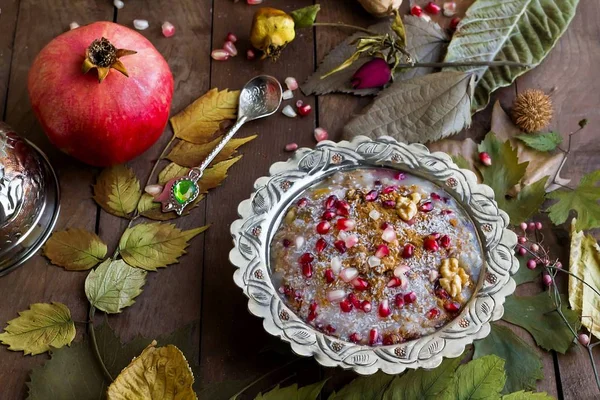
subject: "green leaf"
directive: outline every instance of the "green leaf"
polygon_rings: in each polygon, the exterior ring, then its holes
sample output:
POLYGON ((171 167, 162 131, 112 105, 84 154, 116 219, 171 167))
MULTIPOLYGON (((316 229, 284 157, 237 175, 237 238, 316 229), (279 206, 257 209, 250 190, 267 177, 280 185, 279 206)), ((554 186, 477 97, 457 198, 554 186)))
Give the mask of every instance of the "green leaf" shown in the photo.
POLYGON ((504 370, 505 361, 494 355, 489 355, 460 366, 456 372, 452 389, 446 392, 442 398, 445 400, 464 400, 487 399, 500 399, 500 392, 504 386, 506 378, 504 370))
POLYGON ((503 393, 508 393, 524 389, 536 389, 536 380, 544 378, 541 359, 534 349, 520 338, 510 329, 505 326, 494 323, 491 326, 491 332, 487 337, 474 343, 475 352, 472 359, 478 359, 488 355, 493 354, 505 360, 506 378, 506 383, 504 387, 503 393))
POLYGON ((369 376, 362 376, 355 379, 350 383, 342 388, 339 392, 333 392, 327 400, 380 400, 390 385, 395 376, 389 375, 382 372, 377 372, 376 374, 369 376))
POLYGON ((96 183, 93 187, 94 191, 94 200, 106 211, 114 215, 121 217, 126 217, 136 209, 137 203, 141 195, 140 183, 132 169, 122 165, 117 165, 103 170, 97 179, 96 183))
POLYGON ((520 391, 503 396, 501 400, 554 400, 554 398, 546 393, 545 392, 541 393, 537 393, 520 391))
POLYGON ((562 143, 563 139, 561 135, 555 132, 547 132, 549 133, 528 134, 524 134, 516 136, 516 138, 522 141, 529 147, 542 152, 546 152, 555 150, 558 146, 562 143))
POLYGON ((315 400, 318 396, 327 380, 320 382, 300 388, 299 389, 296 383, 292 385, 282 388, 279 385, 270 391, 264 394, 260 393, 254 400, 284 400, 282 399, 291 400, 315 400))
POLYGON ((23 351, 25 355, 35 355, 43 353, 53 348, 60 348, 66 345, 70 345, 75 337, 76 331, 69 308, 62 303, 54 302, 50 304, 46 303, 39 303, 31 304, 29 309, 19 313, 19 317, 9 321, 7 326, 0 335, 0 343, 10 346, 7 348, 12 351, 23 351))
POLYGON ((451 385, 453 385, 453 379, 454 373, 461 361, 462 357, 451 359, 444 359, 441 365, 434 369, 430 370, 422 369, 414 370, 410 370, 404 374, 395 378, 384 393, 382 400, 437 400, 442 393, 451 385))
POLYGON ((194 237, 209 228, 206 226, 184 231, 182 231, 172 224, 160 223, 143 223, 128 229, 123 233, 119 245, 119 252, 122 258, 131 266, 151 271, 155 270, 177 262, 179 257, 184 254, 189 241, 194 237))
MULTIPOLYGON (((575 13, 578 0, 509 0, 505 1, 491 0, 478 0, 468 8, 449 46, 444 62, 485 61, 512 61, 537 65, 543 60, 567 28, 575 13)), ((483 109, 489 102, 490 94, 498 88, 510 85, 517 77, 529 70, 524 67, 508 67, 469 67, 451 68, 455 70, 475 72, 478 76, 472 108, 475 112, 483 109)))
MULTIPOLYGON (((514 295, 507 298, 504 307, 504 314, 503 319, 508 322, 526 329, 533 337, 538 345, 546 350, 554 350, 563 354, 568 350, 574 339, 572 334, 556 310, 556 307, 548 292, 542 292, 536 295, 523 297, 514 295)), ((573 328, 577 331, 581 324, 577 313, 567 308, 568 300, 562 295, 562 311, 573 328)))
POLYGON ((309 6, 290 12, 290 16, 293 18, 295 25, 295 29, 312 27, 316 19, 317 15, 320 10, 320 4, 314 4, 316 5, 309 6))
POLYGON ((87 270, 95 266, 106 256, 107 250, 107 246, 95 233, 80 229, 72 228, 64 231, 57 231, 52 234, 44 246, 43 251, 44 255, 54 264, 62 267, 68 270, 75 271, 87 270))
POLYGON ((453 155, 452 158, 453 162, 456 163, 459 168, 471 170, 471 163, 461 155, 453 155))
POLYGON ((577 217, 576 229, 581 231, 600 227, 600 206, 598 202, 600 199, 600 169, 583 176, 580 181, 578 187, 572 190, 564 189, 557 190, 547 195, 548 199, 559 200, 548 208, 549 216, 552 221, 555 225, 559 225, 565 222, 569 215, 570 210, 576 211, 577 217))
POLYGON ((519 264, 520 264, 519 269, 513 277, 517 285, 524 284, 522 283, 532 282, 536 280, 540 276, 542 268, 536 268, 532 270, 526 266, 528 260, 526 256, 518 256, 519 264))
POLYGON ((101 264, 98 268, 90 272, 85 282, 85 293, 91 305, 107 313, 120 313, 122 309, 130 306, 134 304, 134 299, 142 292, 142 288, 145 283, 147 272, 137 268, 131 267, 122 260, 114 260, 108 259, 101 264))
POLYGON ((346 138, 352 138, 359 135, 364 135, 374 139, 383 135, 389 135, 402 142, 411 143, 415 142, 422 143, 438 140, 458 132, 471 123, 471 115, 469 109, 472 93, 474 75, 457 72, 442 72, 419 77, 406 81, 396 81, 388 88, 382 91, 374 101, 359 115, 352 120, 344 129, 346 138))

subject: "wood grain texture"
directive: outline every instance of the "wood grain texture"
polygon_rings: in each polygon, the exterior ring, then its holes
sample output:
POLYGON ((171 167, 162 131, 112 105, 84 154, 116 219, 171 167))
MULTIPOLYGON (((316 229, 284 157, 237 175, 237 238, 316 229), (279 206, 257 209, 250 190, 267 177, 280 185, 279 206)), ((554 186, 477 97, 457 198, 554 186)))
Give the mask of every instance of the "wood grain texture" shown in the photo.
POLYGON ((4 117, 4 113, 6 102, 13 48, 13 43, 15 36, 17 22, 17 18, 20 0, 4 0, 0 12, 0 117, 4 117))

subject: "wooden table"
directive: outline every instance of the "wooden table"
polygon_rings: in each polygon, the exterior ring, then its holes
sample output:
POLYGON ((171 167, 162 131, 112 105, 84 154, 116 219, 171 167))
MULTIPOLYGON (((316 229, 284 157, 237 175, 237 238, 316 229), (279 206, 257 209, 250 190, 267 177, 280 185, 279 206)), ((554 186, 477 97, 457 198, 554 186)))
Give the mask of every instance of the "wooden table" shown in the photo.
MULTIPOLYGON (((46 151, 59 173, 63 192, 61 213, 57 228, 77 227, 94 230, 114 248, 125 224, 103 211, 92 201, 90 186, 99 170, 75 162, 50 145, 31 111, 26 89, 28 70, 34 58, 43 46, 75 21, 82 25, 99 20, 111 20, 131 27, 134 18, 150 20, 150 28, 143 32, 167 59, 176 81, 172 112, 176 113, 212 87, 239 89, 252 76, 262 73, 272 74, 282 80, 289 76, 305 79, 329 50, 349 33, 327 28, 303 30, 277 63, 246 60, 243 54, 249 46, 248 37, 254 7, 230 0, 127 0, 125 8, 116 11, 108 0, 0 0, 0 112, 7 123, 46 151), (242 55, 227 62, 214 62, 209 56, 211 48, 220 48, 228 31, 234 31, 240 38, 238 45, 242 55), (165 19, 172 22, 178 31, 173 38, 163 38, 159 27, 165 19)), ((288 158, 283 145, 293 141, 302 146, 314 146, 312 131, 317 125, 327 128, 334 140, 340 139, 343 125, 370 100, 341 95, 305 98, 315 110, 308 118, 290 119, 280 115, 245 126, 240 135, 259 133, 259 138, 242 148, 243 158, 231 171, 223 186, 211 192, 192 215, 179 223, 184 229, 209 223, 213 226, 204 234, 194 240, 182 262, 150 275, 143 292, 134 306, 108 320, 125 341, 139 335, 154 337, 192 322, 197 343, 201 374, 197 378, 204 384, 226 380, 252 377, 281 365, 293 357, 284 345, 285 351, 263 351, 266 346, 275 346, 279 343, 262 329, 261 321, 247 312, 247 300, 232 281, 233 268, 227 260, 231 244, 229 225, 237 216, 236 205, 248 196, 257 177, 267 174, 269 164, 288 158)), ((566 136, 582 118, 588 118, 592 125, 585 134, 579 136, 563 176, 570 176, 575 183, 585 173, 599 168, 600 81, 598 74, 600 57, 600 1, 581 0, 575 20, 545 62, 496 96, 506 108, 518 92, 528 88, 539 88, 552 93, 556 114, 552 127, 566 136)), ((49 264, 42 256, 36 256, 24 266, 0 280, 0 327, 34 302, 60 301, 68 305, 76 320, 86 320, 87 302, 82 288, 87 273, 68 272, 49 264)), ((539 382, 538 389, 563 399, 587 399, 599 397, 586 354, 576 351, 561 355, 540 351, 544 364, 545 379, 539 382)), ((10 400, 24 398, 29 370, 47 360, 47 356, 25 357, 0 345, 0 398, 10 400)), ((321 0, 322 10, 319 18, 323 21, 341 21, 366 26, 374 21, 352 0, 321 0)), ((337 375, 327 385, 352 377, 351 373, 322 368, 312 359, 306 359, 292 366, 302 383, 313 382, 324 376, 337 375)), ((143 180, 171 133, 169 127, 158 144, 130 164, 143 180)), ((479 139, 489 130, 491 113, 489 109, 476 115, 472 129, 463 135, 479 139)), ((264 5, 274 5, 287 11, 313 4, 313 0, 266 0, 264 5)), ((556 229, 561 245, 567 243, 565 229, 556 229)), ((529 293, 540 290, 536 285, 519 288, 518 292, 529 293)), ((525 330, 513 329, 529 342, 534 343, 525 330)), ((86 329, 78 325, 78 341, 86 329)))

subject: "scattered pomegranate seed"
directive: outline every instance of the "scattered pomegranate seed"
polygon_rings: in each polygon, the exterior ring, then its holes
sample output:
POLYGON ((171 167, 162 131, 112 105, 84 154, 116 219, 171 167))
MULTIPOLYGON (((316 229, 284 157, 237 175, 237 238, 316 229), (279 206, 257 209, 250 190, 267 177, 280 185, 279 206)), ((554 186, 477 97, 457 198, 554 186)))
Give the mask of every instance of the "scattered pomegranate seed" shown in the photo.
POLYGON ((433 252, 435 252, 439 250, 439 246, 437 242, 432 236, 429 236, 424 239, 423 245, 426 250, 433 252))
POLYGON ((309 309, 311 311, 316 311, 316 310, 318 306, 318 304, 314 301, 310 304, 309 309))
POLYGON ((346 251, 346 246, 344 241, 343 240, 339 240, 334 242, 334 247, 341 253, 345 253, 346 251))
POLYGON ((451 30, 456 30, 461 20, 462 19, 458 17, 454 17, 450 22, 449 26, 451 30))
POLYGON ((440 201, 442 199, 440 195, 434 192, 433 191, 430 195, 431 199, 436 201, 440 201))
POLYGON ((230 32, 229 32, 226 37, 226 40, 229 41, 233 42, 234 43, 238 41, 237 37, 234 33, 230 32))
POLYGON ((397 267, 396 267, 393 272, 394 276, 401 279, 405 276, 406 272, 410 270, 410 269, 411 268, 406 265, 401 265, 397 267))
POLYGON ((433 203, 429 201, 427 201, 419 206, 419 211, 425 212, 429 212, 433 210, 433 203))
POLYGON ((449 312, 454 313, 458 312, 460 309, 460 303, 452 301, 451 301, 444 303, 444 309, 449 312))
POLYGON ((237 56, 238 52, 237 48, 236 47, 233 42, 229 41, 226 41, 223 46, 223 49, 227 51, 232 57, 237 56))
POLYGON ((439 276, 439 272, 437 270, 433 269, 429 271, 429 281, 432 283, 436 281, 439 276))
POLYGON ((333 283, 335 280, 335 276, 332 269, 326 269, 324 273, 324 276, 327 283, 333 283))
POLYGON ((420 6, 416 5, 412 7, 410 11, 411 15, 418 17, 419 17, 423 14, 423 10, 420 6))
POLYGON ((72 30, 73 30, 80 27, 80 25, 76 22, 74 21, 69 24, 69 29, 72 30))
POLYGON ((404 295, 404 300, 406 304, 410 304, 414 302, 415 302, 417 297, 415 293, 411 291, 411 292, 408 293, 404 295))
POLYGON ((439 309, 435 308, 432 308, 427 312, 426 317, 429 319, 434 319, 438 317, 440 313, 439 309))
POLYGON ((350 293, 347 297, 349 301, 353 304, 354 307, 360 308, 361 302, 356 296, 354 293, 350 293))
POLYGON ((338 200, 337 196, 333 195, 331 195, 325 200, 324 204, 325 208, 329 209, 333 207, 338 200))
POLYGON ((297 80, 293 77, 288 77, 285 79, 285 83, 288 89, 293 91, 297 89, 298 89, 298 85, 297 80))
POLYGON ((389 226, 387 227, 386 227, 382 234, 382 239, 388 243, 393 242, 396 240, 396 234, 393 228, 389 226))
POLYGON ((444 300, 449 299, 450 296, 449 295, 446 290, 442 288, 439 288, 435 290, 435 292, 436 296, 444 300))
POLYGON ((442 209, 440 213, 443 215, 449 215, 453 213, 452 210, 446 209, 442 209))
POLYGON ((374 256, 380 259, 384 257, 389 255, 389 247, 386 245, 382 244, 377 247, 377 249, 374 256))
POLYGON ((443 5, 443 12, 444 16, 449 17, 451 17, 456 14, 456 9, 457 7, 455 2, 444 2, 443 5))
POLYGON ((133 22, 135 29, 140 30, 144 30, 148 28, 149 27, 149 23, 147 20, 141 19, 134 19, 133 22))
POLYGON ((293 98, 294 96, 293 92, 291 90, 287 90, 282 93, 282 99, 285 100, 289 100, 293 98))
POLYGON ((114 0, 113 3, 114 7, 118 9, 120 9, 124 8, 125 4, 122 0, 114 0))
POLYGON ((325 330, 328 334, 332 334, 336 332, 336 330, 332 325, 328 324, 325 328, 325 330))
POLYGON ((394 179, 401 181, 405 179, 406 178, 406 174, 402 172, 399 171, 394 173, 394 179))
POLYGON ((397 187, 395 186, 388 186, 383 189, 381 193, 384 194, 389 194, 397 190, 397 187))
POLYGON ((390 309, 388 300, 387 299, 383 299, 378 308, 378 312, 380 317, 384 318, 388 317, 391 313, 391 309, 390 309))
POLYGON ((341 216, 349 216, 350 206, 347 202, 343 200, 340 200, 335 203, 336 213, 341 216))
POLYGON ((354 229, 356 225, 356 223, 354 220, 346 218, 341 218, 336 221, 336 228, 342 231, 349 231, 354 229))
POLYGON ((361 338, 359 334, 355 332, 349 336, 349 340, 354 343, 359 343, 361 340, 361 338))
POLYGON ((479 158, 482 164, 486 166, 491 166, 492 164, 492 160, 488 152, 482 152, 480 153, 479 154, 479 158))
POLYGON ((393 200, 386 200, 382 202, 382 205, 386 208, 395 208, 396 204, 397 203, 393 200))
POLYGON ((317 233, 323 235, 328 233, 331 227, 331 224, 326 220, 324 221, 322 221, 317 224, 316 229, 317 233))
POLYGON ((291 241, 290 240, 286 238, 287 239, 283 239, 282 243, 284 247, 284 248, 288 248, 291 244, 291 241))
POLYGON ((318 127, 314 130, 314 136, 316 141, 319 142, 323 141, 328 139, 328 133, 324 128, 318 127))
POLYGON ((535 260, 533 259, 529 259, 531 260, 528 260, 526 265, 528 269, 532 270, 536 268, 537 264, 535 260))
POLYGON ((372 308, 372 304, 369 301, 365 300, 360 304, 360 308, 363 312, 367 313, 371 312, 372 308))
POLYGON ((333 211, 329 210, 324 212, 321 218, 324 220, 328 221, 331 220, 336 217, 336 213, 333 211))
POLYGON ((345 298, 346 294, 344 290, 340 289, 336 289, 338 290, 332 290, 327 292, 327 298, 331 303, 340 301, 345 298))
POLYGON ((578 335, 578 340, 580 344, 587 347, 589 345, 590 341, 590 336, 584 333, 582 333, 578 335))
POLYGON ((402 294, 397 294, 394 300, 396 307, 401 308, 405 305, 405 302, 402 294))
POLYGON ((302 248, 305 242, 305 240, 303 236, 299 236, 295 238, 295 244, 298 249, 302 248))
POLYGON ((370 202, 374 201, 378 198, 379 194, 377 190, 370 190, 365 196, 365 201, 370 202))
POLYGON ((312 262, 314 260, 314 256, 312 254, 308 253, 303 253, 299 258, 299 262, 302 264, 304 264, 312 262))
POLYGON ((308 263, 302 265, 302 271, 303 275, 307 278, 311 278, 313 274, 313 269, 312 264, 308 263))
POLYGON ((451 240, 449 236, 445 235, 440 238, 440 245, 445 248, 449 248, 451 244, 451 240))
POLYGON ((353 281, 358 275, 358 271, 356 268, 350 267, 342 270, 339 275, 340 279, 347 283, 353 281))
POLYGON ((348 312, 352 311, 353 307, 353 304, 346 298, 340 302, 340 309, 344 312, 348 313, 348 312))
POLYGON ((175 32, 175 28, 173 24, 167 21, 166 21, 162 24, 161 28, 163 36, 167 37, 168 38, 174 36, 175 32))
POLYGON ((344 240, 344 241, 346 248, 350 248, 358 244, 359 240, 358 236, 354 235, 348 235, 344 240))
POLYGON ((284 115, 290 118, 295 118, 297 115, 296 111, 289 105, 287 105, 283 108, 282 112, 284 115))
POLYGON ((517 253, 521 256, 525 256, 527 254, 527 250, 523 247, 519 247, 517 250, 517 253))
POLYGON ((303 106, 299 107, 298 108, 298 114, 303 117, 308 115, 311 113, 312 109, 313 108, 309 105, 311 104, 304 104, 303 106))
POLYGON ((321 253, 327 246, 327 242, 322 238, 321 238, 317 240, 315 247, 315 249, 317 253, 321 253))
POLYGON ((262 0, 247 0, 247 4, 250 5, 257 5, 262 3, 264 1, 262 0))
POLYGON ((330 264, 331 268, 335 274, 339 274, 340 270, 341 272, 342 264, 340 258, 335 256, 331 258, 330 264))
POLYGON ((304 208, 308 203, 308 199, 306 198, 302 198, 298 200, 296 204, 298 208, 304 208))
POLYGON ((310 322, 311 322, 316 319, 316 318, 318 315, 316 312, 312 311, 310 311, 307 317, 307 321, 310 322))
POLYGON ((426 5, 425 10, 426 12, 430 14, 435 15, 439 14, 441 10, 440 6, 439 6, 433 2, 430 2, 426 5))
POLYGON ((374 328, 370 330, 369 335, 369 344, 372 345, 376 344, 379 340, 379 334, 377 329, 375 328, 374 328))
POLYGON ((252 60, 255 59, 256 56, 254 50, 250 49, 246 51, 246 57, 248 60, 252 60))
POLYGON ((226 50, 222 49, 216 49, 211 52, 211 56, 214 60, 219 61, 225 61, 229 59, 230 55, 226 50))
POLYGON ((390 223, 386 222, 384 222, 380 225, 380 229, 385 230, 392 227, 390 223))
POLYGON ((387 287, 394 288, 402 285, 402 281, 401 279, 397 277, 394 277, 390 279, 391 280, 387 283, 387 287))
POLYGON ((410 244, 406 244, 403 249, 402 256, 404 258, 409 258, 413 257, 414 253, 415 247, 413 244, 409 243, 410 244))
POLYGON ((368 289, 369 287, 369 283, 364 279, 360 277, 358 277, 351 281, 355 289, 359 291, 363 291, 368 289))

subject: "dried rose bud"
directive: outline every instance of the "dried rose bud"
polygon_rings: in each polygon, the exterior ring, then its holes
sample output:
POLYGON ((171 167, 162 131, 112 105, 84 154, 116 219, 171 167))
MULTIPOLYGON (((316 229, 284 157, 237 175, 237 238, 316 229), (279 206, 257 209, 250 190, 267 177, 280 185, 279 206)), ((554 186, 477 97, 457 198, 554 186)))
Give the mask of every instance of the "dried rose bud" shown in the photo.
POLYGON ((381 87, 388 83, 391 77, 391 70, 386 61, 380 58, 375 58, 360 67, 353 76, 351 80, 351 84, 354 89, 364 89, 381 87))

